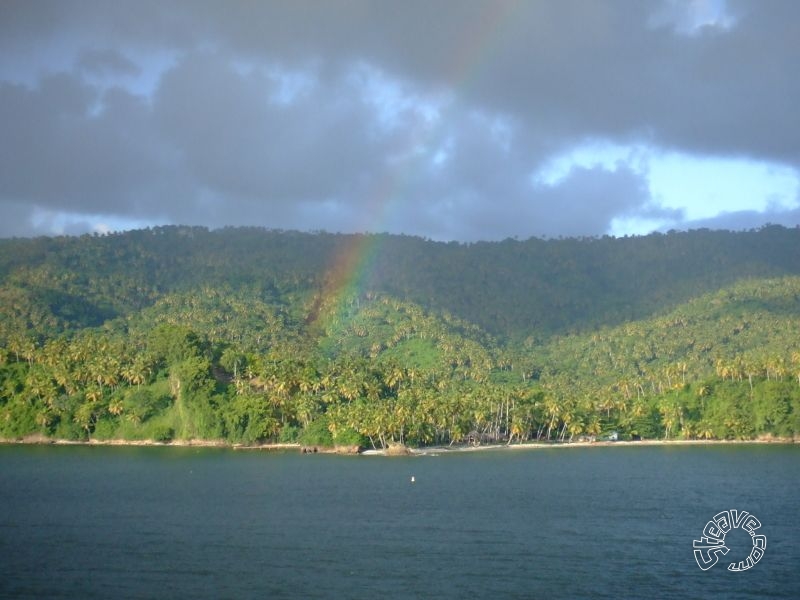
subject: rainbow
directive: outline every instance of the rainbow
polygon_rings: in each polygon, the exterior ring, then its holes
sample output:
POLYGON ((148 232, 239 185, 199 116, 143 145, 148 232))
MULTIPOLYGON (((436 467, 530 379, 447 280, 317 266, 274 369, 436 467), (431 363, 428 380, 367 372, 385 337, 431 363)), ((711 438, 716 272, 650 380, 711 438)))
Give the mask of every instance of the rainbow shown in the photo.
MULTIPOLYGON (((381 236, 372 234, 387 230, 386 225, 390 221, 392 208, 403 201, 403 191, 421 166, 422 160, 408 160, 405 168, 393 170, 389 168, 371 191, 360 229, 362 234, 353 235, 333 259, 326 273, 325 283, 320 300, 310 319, 314 321, 318 318, 317 309, 322 305, 333 308, 322 312, 331 320, 339 319, 345 314, 349 302, 363 292, 371 270, 379 253, 381 236)), ((525 4, 520 0, 482 2, 478 5, 470 27, 465 29, 448 57, 445 67, 451 90, 465 90, 486 69, 499 42, 503 26, 510 21, 520 6, 525 4)), ((410 155, 415 148, 427 146, 442 128, 447 115, 439 115, 437 127, 421 122, 409 131, 401 147, 401 155, 410 155)))

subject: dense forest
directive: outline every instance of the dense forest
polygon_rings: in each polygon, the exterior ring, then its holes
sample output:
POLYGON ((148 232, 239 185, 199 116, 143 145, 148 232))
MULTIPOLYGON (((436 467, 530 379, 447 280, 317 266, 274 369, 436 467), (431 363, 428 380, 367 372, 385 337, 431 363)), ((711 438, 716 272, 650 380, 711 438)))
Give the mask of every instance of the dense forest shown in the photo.
POLYGON ((771 226, 749 232, 695 231, 622 238, 536 239, 471 244, 439 243, 409 236, 285 232, 251 228, 222 229, 170 226, 108 235, 0 240, 0 439, 34 436, 73 440, 219 440, 233 444, 296 442, 308 445, 374 446, 602 439, 615 433, 622 439, 744 439, 800 436, 800 230, 771 226))

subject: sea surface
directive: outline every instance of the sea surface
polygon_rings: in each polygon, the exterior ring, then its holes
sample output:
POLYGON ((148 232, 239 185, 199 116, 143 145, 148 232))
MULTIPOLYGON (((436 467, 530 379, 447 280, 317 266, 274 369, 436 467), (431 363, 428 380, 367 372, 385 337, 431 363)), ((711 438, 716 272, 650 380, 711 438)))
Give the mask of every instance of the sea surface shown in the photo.
POLYGON ((717 445, 713 446, 614 447, 508 450, 402 457, 302 455, 298 453, 187 448, 121 447, 0 446, 0 598, 545 598, 800 598, 800 445, 717 445), (751 512, 759 521, 768 545, 761 561, 741 573, 726 570, 729 562, 747 559, 753 538, 736 528, 725 537, 731 553, 705 572, 695 562, 692 545, 715 514, 728 509, 751 512))

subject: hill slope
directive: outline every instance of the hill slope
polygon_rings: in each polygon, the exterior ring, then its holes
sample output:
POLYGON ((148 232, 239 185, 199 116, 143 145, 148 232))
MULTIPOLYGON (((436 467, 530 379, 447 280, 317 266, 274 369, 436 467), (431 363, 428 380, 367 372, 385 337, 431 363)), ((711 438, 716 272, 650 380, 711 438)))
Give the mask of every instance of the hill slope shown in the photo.
POLYGON ((750 232, 699 231, 621 239, 605 238, 512 241, 464 245, 436 243, 408 236, 308 234, 250 229, 207 230, 202 228, 168 227, 97 237, 0 240, 0 284, 6 301, 29 307, 34 325, 46 315, 52 320, 46 328, 95 325, 151 304, 163 294, 206 286, 248 290, 262 299, 300 306, 305 297, 332 289, 343 259, 362 253, 372 255, 361 270, 362 291, 380 292, 438 311, 447 311, 502 338, 551 335, 641 319, 742 279, 800 275, 800 230, 773 226, 750 232))
POLYGON ((100 237, 0 240, 0 438, 38 433, 61 438, 224 439, 232 443, 299 440, 311 444, 447 443, 468 440, 571 439, 617 431, 623 436, 748 438, 761 435, 793 436, 800 428, 800 231, 774 227, 743 233, 703 231, 622 239, 536 240, 466 245, 437 243, 401 236, 363 236, 171 227, 100 237), (368 247, 370 260, 352 259, 368 247))

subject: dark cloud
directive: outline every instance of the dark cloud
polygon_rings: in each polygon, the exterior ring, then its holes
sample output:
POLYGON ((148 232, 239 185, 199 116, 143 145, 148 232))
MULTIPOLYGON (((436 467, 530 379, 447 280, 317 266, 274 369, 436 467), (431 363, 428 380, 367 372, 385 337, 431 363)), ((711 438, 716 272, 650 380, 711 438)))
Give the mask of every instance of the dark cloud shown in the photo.
MULTIPOLYGON (((616 219, 647 219, 682 225, 682 213, 660 209, 641 174, 623 165, 613 170, 577 168, 554 186, 533 183, 532 177, 551 157, 589 140, 642 145, 700 155, 749 158, 800 168, 800 80, 792 75, 800 52, 800 5, 792 0, 767 2, 729 0, 726 19, 698 18, 689 1, 571 0, 548 2, 413 0, 393 4, 360 0, 272 2, 42 1, 34 3, 9 0, 0 9, 0 206, 6 215, 0 235, 25 235, 54 226, 41 214, 71 213, 78 228, 99 214, 145 221, 210 225, 257 224, 273 227, 351 231, 368 229, 412 233, 440 239, 496 239, 516 235, 594 235, 608 232, 616 219)), ((722 216, 744 226, 795 219, 796 209, 722 216)))
POLYGON ((611 230, 613 222, 616 218, 671 219, 681 217, 678 211, 662 209, 653 205, 646 182, 641 175, 623 167, 613 172, 599 168, 574 168, 559 184, 551 186, 539 184, 528 190, 521 190, 518 198, 511 204, 513 211, 494 210, 492 203, 480 203, 470 215, 468 222, 472 239, 496 238, 491 232, 505 231, 509 237, 521 228, 535 236, 553 237, 560 236, 600 236, 611 230))
POLYGON ((380 168, 380 157, 388 151, 392 140, 371 136, 369 128, 375 117, 357 93, 341 81, 325 86, 319 84, 290 103, 283 103, 274 99, 278 92, 276 81, 262 73, 239 74, 228 61, 214 56, 190 56, 166 74, 154 100, 154 119, 166 139, 180 154, 190 175, 207 187, 235 198, 249 198, 274 207, 282 202, 324 200, 350 193, 360 174, 366 176, 380 168))
POLYGON ((31 221, 33 214, 32 207, 28 204, 9 200, 0 201, 0 210, 2 210, 2 219, 0 219, 0 238, 21 237, 27 237, 39 234, 31 221))
POLYGON ((160 184, 166 180, 169 189, 175 184, 161 139, 153 129, 150 112, 144 100, 116 87, 102 93, 73 76, 60 74, 45 78, 37 89, 32 90, 19 85, 0 84, 0 112, 3 116, 3 133, 0 145, 0 197, 29 203, 52 210, 64 208, 81 213, 99 213, 110 210, 118 214, 135 214, 138 206, 152 208, 164 199, 160 184))
POLYGON ((130 76, 134 76, 140 74, 141 70, 135 63, 116 50, 110 49, 94 49, 85 51, 81 54, 78 60, 79 67, 90 73, 102 75, 109 74, 114 74, 130 76))

